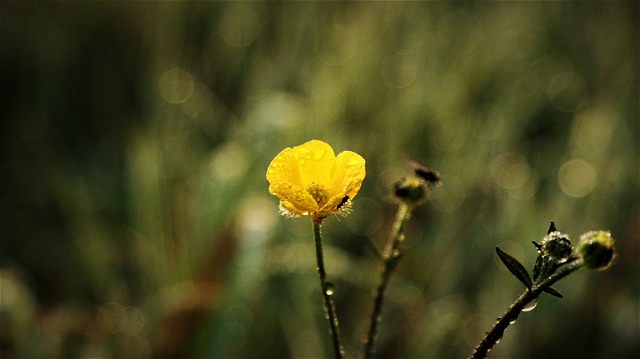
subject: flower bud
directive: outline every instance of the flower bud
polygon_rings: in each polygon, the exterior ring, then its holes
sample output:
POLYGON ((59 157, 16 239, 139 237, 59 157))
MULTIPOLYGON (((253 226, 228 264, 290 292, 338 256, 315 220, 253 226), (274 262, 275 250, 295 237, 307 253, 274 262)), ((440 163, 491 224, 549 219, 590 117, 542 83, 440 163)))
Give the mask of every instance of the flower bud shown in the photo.
POLYGON ((539 249, 542 254, 554 260, 559 263, 562 263, 568 260, 572 253, 572 245, 568 235, 562 233, 558 231, 552 231, 545 236, 539 246, 539 249))
POLYGON ((426 181, 418 177, 412 176, 403 178, 396 182, 394 186, 394 194, 397 199, 411 207, 415 207, 423 203, 427 199, 428 189, 426 181))
POLYGON ((578 253, 583 259, 586 267, 598 270, 603 270, 608 268, 612 264, 615 253, 614 246, 614 241, 609 231, 598 230, 585 233, 581 236, 578 246, 578 253))

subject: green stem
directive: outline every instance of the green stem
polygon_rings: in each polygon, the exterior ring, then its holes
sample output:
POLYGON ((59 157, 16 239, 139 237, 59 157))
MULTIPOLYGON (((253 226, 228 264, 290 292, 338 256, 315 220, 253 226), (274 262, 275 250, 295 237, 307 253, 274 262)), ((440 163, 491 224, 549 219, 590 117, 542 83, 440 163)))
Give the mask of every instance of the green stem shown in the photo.
POLYGON ((498 320, 474 350, 469 359, 486 358, 487 354, 495 345, 499 343, 503 336, 505 330, 509 325, 514 323, 523 309, 532 303, 548 287, 549 287, 562 278, 582 267, 585 263, 580 257, 561 267, 553 274, 531 288, 525 290, 498 320))
POLYGON ((381 320, 381 313, 387 286, 389 282, 391 275, 397 265, 400 255, 400 246, 404 239, 404 227, 411 214, 411 208, 405 204, 401 204, 398 209, 393 225, 391 235, 391 239, 383 255, 383 262, 378 287, 376 288, 372 313, 366 338, 365 339, 365 358, 372 359, 375 352, 375 341, 377 337, 377 331, 378 325, 381 320))
POLYGON ((340 335, 339 324, 332 295, 334 294, 334 289, 331 283, 328 281, 324 265, 324 261, 322 243, 321 222, 313 221, 317 263, 317 267, 321 283, 321 287, 324 300, 324 307, 329 320, 331 334, 336 358, 345 358, 345 350, 340 335))

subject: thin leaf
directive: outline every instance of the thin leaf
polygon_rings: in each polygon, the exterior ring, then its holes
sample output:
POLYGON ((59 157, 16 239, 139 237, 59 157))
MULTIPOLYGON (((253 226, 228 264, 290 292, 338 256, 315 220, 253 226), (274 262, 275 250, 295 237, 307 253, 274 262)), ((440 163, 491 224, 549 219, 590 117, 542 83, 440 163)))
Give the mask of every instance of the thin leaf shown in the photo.
POLYGON ((551 287, 546 287, 542 290, 545 292, 549 294, 559 298, 563 298, 563 295, 559 292, 553 288, 551 287))
POLYGON ((529 274, 522 264, 516 259, 500 249, 501 248, 496 247, 496 251, 498 255, 509 271, 518 279, 528 288, 531 289, 532 285, 532 280, 529 274))
POLYGON ((541 272, 541 271, 545 263, 544 264, 545 261, 542 255, 538 255, 538 256, 534 265, 533 272, 533 281, 537 283, 540 278, 541 272))

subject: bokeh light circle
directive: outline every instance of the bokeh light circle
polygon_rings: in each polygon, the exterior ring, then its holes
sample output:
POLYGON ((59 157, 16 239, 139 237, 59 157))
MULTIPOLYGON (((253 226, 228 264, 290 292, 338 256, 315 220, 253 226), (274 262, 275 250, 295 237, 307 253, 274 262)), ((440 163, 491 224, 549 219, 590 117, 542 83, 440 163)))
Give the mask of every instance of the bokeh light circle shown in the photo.
POLYGON ((569 196, 578 198, 583 197, 590 193, 595 187, 597 183, 597 176, 594 167, 589 163, 581 159, 573 159, 564 163, 559 169, 557 177, 558 183, 562 191, 569 196))
POLYGON ((194 89, 194 85, 192 77, 187 71, 179 68, 173 68, 163 73, 159 78, 158 85, 161 97, 166 101, 173 104, 178 104, 183 103, 189 99, 193 93, 194 89))

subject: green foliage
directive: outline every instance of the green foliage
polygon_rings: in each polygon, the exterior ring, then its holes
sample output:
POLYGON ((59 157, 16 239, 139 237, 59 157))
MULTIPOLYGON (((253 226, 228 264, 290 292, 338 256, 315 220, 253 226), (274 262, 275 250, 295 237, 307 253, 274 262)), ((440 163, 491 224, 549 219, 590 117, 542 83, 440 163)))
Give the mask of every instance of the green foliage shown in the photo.
POLYGON ((534 251, 525 250, 551 217, 577 233, 604 227, 616 235, 618 256, 611 270, 557 283, 566 300, 549 302, 535 315, 523 316, 492 354, 497 357, 630 358, 638 357, 638 172, 638 2, 630 2, 102 2, 0 2, 0 68, 3 101, 0 134, 1 181, 0 312, 3 357, 327 357, 326 324, 321 316, 313 247, 307 221, 278 217, 277 200, 267 194, 266 167, 279 150, 317 137, 331 144, 336 151, 353 150, 367 159, 367 176, 348 217, 328 219, 324 225, 325 259, 347 348, 359 348, 378 262, 366 248, 368 240, 378 245, 387 238, 395 209, 391 192, 394 181, 410 174, 406 161, 411 158, 439 169, 444 185, 433 191, 408 224, 405 251, 391 282, 377 342, 378 357, 464 357, 520 286, 490 253, 497 245, 522 263, 535 263, 534 251))
POLYGON ((529 289, 531 289, 533 282, 528 272, 520 262, 516 259, 505 252, 496 247, 496 251, 498 255, 501 260, 513 275, 519 280, 529 289))
POLYGON ((563 295, 559 292, 553 288, 551 287, 545 287, 543 291, 549 294, 558 298, 563 298, 563 295))

